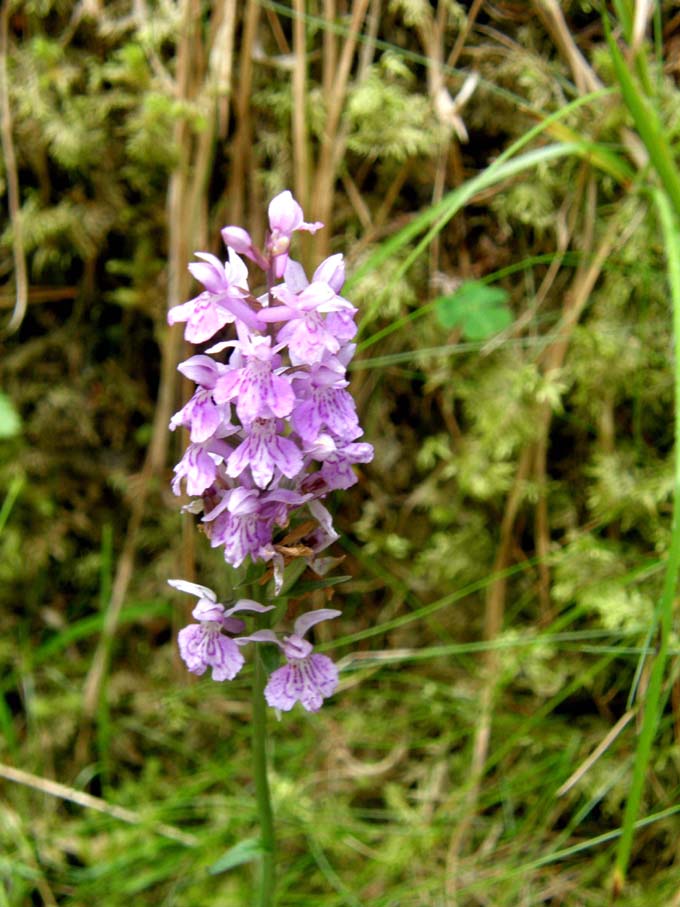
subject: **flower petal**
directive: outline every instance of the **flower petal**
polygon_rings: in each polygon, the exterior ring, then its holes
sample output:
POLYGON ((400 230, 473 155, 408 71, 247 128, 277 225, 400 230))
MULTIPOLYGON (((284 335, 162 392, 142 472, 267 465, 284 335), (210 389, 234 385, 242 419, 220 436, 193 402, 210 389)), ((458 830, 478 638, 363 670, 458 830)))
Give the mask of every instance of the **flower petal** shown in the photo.
POLYGON ((217 601, 216 593, 210 588, 180 579, 167 579, 169 585, 178 590, 201 598, 205 598, 213 602, 217 601))

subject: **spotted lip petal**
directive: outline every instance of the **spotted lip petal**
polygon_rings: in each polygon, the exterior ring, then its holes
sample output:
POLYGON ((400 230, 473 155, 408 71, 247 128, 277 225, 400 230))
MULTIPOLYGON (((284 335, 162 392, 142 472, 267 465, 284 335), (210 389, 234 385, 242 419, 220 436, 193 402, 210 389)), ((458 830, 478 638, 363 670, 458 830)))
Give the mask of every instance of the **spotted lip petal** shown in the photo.
POLYGON ((265 688, 264 695, 269 705, 282 711, 290 711, 298 700, 306 711, 315 712, 321 708, 324 699, 333 694, 338 685, 338 674, 336 666, 326 655, 312 654, 305 659, 287 664, 273 672, 265 688))
POLYGON ((240 672, 245 660, 234 640, 222 634, 218 625, 209 622, 201 624, 192 624, 180 631, 178 638, 180 654, 190 672, 201 676, 209 666, 212 670, 212 679, 218 681, 231 680, 240 672))

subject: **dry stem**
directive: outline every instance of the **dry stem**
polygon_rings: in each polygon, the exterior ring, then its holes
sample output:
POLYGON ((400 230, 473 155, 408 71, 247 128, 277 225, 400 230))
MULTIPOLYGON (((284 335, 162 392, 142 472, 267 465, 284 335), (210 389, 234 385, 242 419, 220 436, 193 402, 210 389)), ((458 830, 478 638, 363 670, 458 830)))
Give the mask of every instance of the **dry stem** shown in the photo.
MULTIPOLYGON (((296 15, 293 21, 293 34, 294 64, 292 80, 293 101, 292 112, 294 186, 296 198, 304 209, 309 205, 309 154, 307 132, 306 99, 306 33, 304 17, 305 4, 304 0, 293 0, 293 7, 296 15)), ((327 70, 324 69, 324 78, 327 70)))
MULTIPOLYGON (((343 154, 345 142, 339 137, 340 118, 347 91, 349 77, 360 30, 370 0, 357 0, 352 6, 352 15, 347 36, 344 41, 330 95, 326 97, 326 119, 315 180, 312 201, 313 219, 318 220, 330 226, 337 164, 343 154)), ((321 231, 316 237, 319 258, 328 255, 330 247, 330 230, 321 231)))
POLYGON ((28 300, 28 283, 23 235, 17 164, 12 133, 12 120, 9 94, 7 60, 9 37, 9 0, 4 0, 0 12, 0 103, 2 107, 2 114, 0 122, 0 134, 7 178, 9 216, 12 229, 12 246, 15 274, 15 288, 16 300, 11 317, 3 332, 7 335, 14 333, 20 326, 26 313, 28 300))
MULTIPOLYGON (((182 37, 178 46, 176 96, 187 101, 203 95, 209 126, 195 139, 185 119, 178 120, 175 129, 175 142, 179 152, 179 162, 171 176, 168 194, 168 309, 182 302, 189 294, 190 278, 186 266, 194 244, 204 246, 207 211, 206 192, 219 114, 229 93, 222 58, 215 45, 224 43, 228 55, 232 46, 235 21, 235 0, 227 0, 214 8, 210 31, 212 46, 205 54, 198 24, 198 0, 183 0, 182 37), (209 61, 208 73, 204 75, 203 68, 206 57, 209 61)), ((119 559, 101 636, 85 682, 83 698, 84 723, 77 749, 80 759, 84 758, 89 739, 89 723, 96 713, 108 665, 110 648, 133 573, 138 537, 152 480, 165 469, 169 440, 168 423, 174 407, 177 390, 176 365, 180 358, 182 339, 178 326, 165 331, 161 347, 161 373, 153 423, 153 432, 127 528, 125 542, 119 559)))
MULTIPOLYGON (((5 764, 0 764, 0 776, 15 783, 21 784, 51 796, 74 803, 85 808, 97 811, 129 824, 138 825, 145 823, 140 814, 126 808, 111 804, 102 799, 46 778, 41 777, 5 764)), ((153 823, 150 827, 158 834, 192 848, 198 843, 196 837, 164 823, 153 823)))

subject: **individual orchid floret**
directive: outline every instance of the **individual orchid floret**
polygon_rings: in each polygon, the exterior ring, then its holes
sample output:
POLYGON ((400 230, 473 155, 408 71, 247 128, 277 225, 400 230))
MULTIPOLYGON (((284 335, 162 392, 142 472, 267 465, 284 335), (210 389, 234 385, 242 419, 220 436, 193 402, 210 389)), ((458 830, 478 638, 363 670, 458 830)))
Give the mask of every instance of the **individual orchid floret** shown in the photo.
POLYGON ((281 711, 288 711, 299 701, 305 710, 312 712, 318 711, 326 698, 333 694, 338 684, 338 672, 336 666, 327 656, 313 652, 313 645, 303 638, 311 627, 322 621, 340 616, 341 611, 330 609, 320 609, 300 616, 294 623, 294 633, 280 641, 272 630, 259 630, 247 637, 240 638, 238 642, 272 642, 280 647, 288 663, 272 673, 264 691, 265 699, 270 706, 281 711))
POLYGON ((303 211, 288 189, 273 198, 268 207, 270 231, 267 248, 271 258, 274 275, 277 279, 282 277, 286 268, 292 233, 303 230, 313 234, 324 225, 320 222, 314 222, 308 223, 303 220, 303 211))
MULTIPOLYGON (((347 489, 357 482, 357 477, 353 470, 352 465, 369 462, 373 459, 374 451, 372 445, 364 442, 358 443, 350 443, 336 442, 329 434, 321 434, 316 439, 306 450, 306 454, 316 461, 321 462, 322 466, 320 471, 309 476, 310 483, 318 482, 320 478, 324 481, 327 491, 343 489, 347 489)), ((303 488, 307 487, 303 481, 303 488)))
POLYGON ((192 443, 201 443, 212 437, 219 427, 223 419, 223 408, 216 405, 210 389, 199 388, 181 410, 174 414, 169 424, 171 432, 181 426, 190 428, 190 438, 192 443))
POLYGON ((243 632, 244 622, 231 616, 240 611, 262 613, 272 610, 273 606, 266 606, 248 599, 238 600, 230 609, 218 602, 215 592, 207 587, 182 580, 168 580, 169 585, 183 592, 196 596, 199 600, 191 615, 199 622, 183 628, 178 635, 180 654, 189 671, 200 676, 210 667, 212 671, 212 679, 218 681, 231 680, 237 675, 244 663, 244 659, 236 642, 231 637, 223 634, 243 632))
POLYGON ((255 560, 263 549, 271 545, 274 527, 287 525, 289 512, 306 501, 307 497, 289 489, 276 489, 261 493, 256 488, 238 487, 225 492, 220 502, 204 515, 203 519, 212 547, 224 546, 224 559, 233 566, 238 567, 249 555, 255 560))
POLYGON ((178 371, 190 380, 203 388, 213 389, 218 378, 225 370, 225 366, 217 362, 208 355, 200 354, 192 356, 177 366, 178 371))
POLYGON ((342 341, 349 341, 357 333, 353 320, 356 310, 352 304, 337 295, 331 286, 323 281, 315 281, 300 291, 292 292, 285 283, 273 289, 272 294, 281 304, 263 310, 258 314, 262 322, 287 322, 277 333, 277 342, 287 345, 292 365, 310 365, 320 362, 326 354, 334 354, 340 351, 342 341), (342 314, 346 320, 330 320, 330 314, 342 314))
POLYGON ((173 493, 178 496, 181 494, 181 482, 186 479, 186 491, 189 496, 201 495, 212 486, 218 475, 218 465, 222 463, 231 455, 233 448, 228 445, 219 437, 213 437, 201 443, 190 443, 181 460, 174 468, 175 475, 172 484, 173 493))
POLYGON ((226 325, 239 319, 253 330, 258 328, 257 315, 244 299, 248 294, 247 269, 244 263, 233 250, 229 250, 229 264, 225 265, 215 256, 209 253, 195 253, 204 261, 191 263, 189 269, 195 278, 203 284, 205 289, 200 295, 185 303, 174 306, 168 311, 168 323, 172 325, 179 322, 186 322, 185 339, 193 344, 207 341, 226 325))
POLYGON ((284 283, 272 289, 272 295, 279 304, 259 311, 259 318, 263 323, 288 322, 278 332, 277 341, 288 346, 292 365, 308 365, 320 362, 326 353, 335 354, 340 351, 342 343, 348 342, 355 336, 357 329, 354 320, 357 310, 349 301, 338 295, 344 281, 345 272, 343 255, 337 254, 328 258, 316 269, 311 284, 307 279, 302 266, 297 262, 289 260, 285 269, 284 283))
POLYGON ((317 524, 317 529, 305 539, 315 553, 321 552, 340 537, 334 528, 331 513, 317 500, 310 500, 307 505, 310 512, 317 524))
POLYGON ((249 467, 255 484, 260 488, 265 488, 271 481, 277 470, 291 480, 301 471, 303 465, 302 454, 294 442, 281 434, 281 420, 259 418, 247 427, 247 436, 229 457, 226 466, 227 474, 234 478, 238 477, 249 467))
POLYGON ((229 365, 235 364, 217 380, 214 391, 214 400, 220 404, 235 400, 238 417, 244 423, 252 423, 258 418, 287 417, 294 407, 295 397, 290 378, 282 373, 281 358, 278 354, 279 347, 272 347, 270 337, 254 335, 245 340, 233 342, 237 349, 229 365))
POLYGON ((190 427, 190 438, 193 443, 201 443, 212 437, 222 425, 225 416, 224 407, 216 405, 212 392, 219 376, 226 371, 226 367, 205 355, 195 355, 179 365, 178 370, 184 375, 198 384, 199 388, 181 410, 173 416, 170 422, 170 429, 174 430, 180 426, 190 427))
POLYGON ((268 269, 268 262, 259 249, 255 246, 249 233, 241 227, 231 225, 224 227, 221 231, 221 235, 224 242, 227 247, 242 255, 244 255, 265 271, 268 269))
POLYGON ((291 419, 293 427, 303 440, 308 443, 314 442, 323 429, 327 429, 338 438, 348 442, 353 441, 363 433, 359 425, 355 404, 351 395, 346 389, 349 383, 346 379, 344 368, 335 356, 312 367, 308 373, 296 375, 296 390, 297 400, 291 419))
POLYGON ((318 281, 327 283, 338 294, 343 285, 345 280, 345 270, 344 257, 341 253, 337 253, 328 257, 318 266, 313 275, 312 279, 312 283, 318 281))

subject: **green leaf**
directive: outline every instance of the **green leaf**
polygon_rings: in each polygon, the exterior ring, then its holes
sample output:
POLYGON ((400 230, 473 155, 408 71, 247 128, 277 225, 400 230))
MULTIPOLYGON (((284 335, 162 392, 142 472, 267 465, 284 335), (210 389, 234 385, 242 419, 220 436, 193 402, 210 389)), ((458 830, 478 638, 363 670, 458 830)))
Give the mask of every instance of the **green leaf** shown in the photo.
POLYGON ((475 341, 485 340, 509 326, 514 319, 507 303, 508 293, 500 287, 489 286, 479 281, 468 281, 460 286, 453 294, 438 298, 435 302, 435 310, 439 323, 446 329, 460 327, 466 340, 475 341))
POLYGON ((652 102, 640 91, 631 75, 629 67, 612 34, 607 17, 603 15, 603 23, 612 61, 623 100, 634 121, 637 131, 647 150, 651 161, 672 203, 676 216, 680 216, 680 175, 675 160, 674 153, 659 115, 652 102))
POLYGON ((218 874, 229 870, 243 864, 248 863, 260 858, 262 854, 262 846, 260 838, 249 838, 241 841, 228 850, 225 854, 209 867, 208 872, 211 874, 218 874))
POLYGON ((325 577, 318 580, 313 580, 297 584, 293 588, 290 595, 299 595, 313 591, 327 588, 344 583, 352 579, 351 575, 341 575, 339 576, 325 577))
POLYGON ((21 420, 11 401, 4 393, 0 392, 0 439, 5 439, 14 437, 21 432, 21 420))
POLYGON ((277 645, 264 645, 260 644, 258 648, 258 654, 261 659, 267 674, 273 673, 281 664, 281 654, 277 645))

